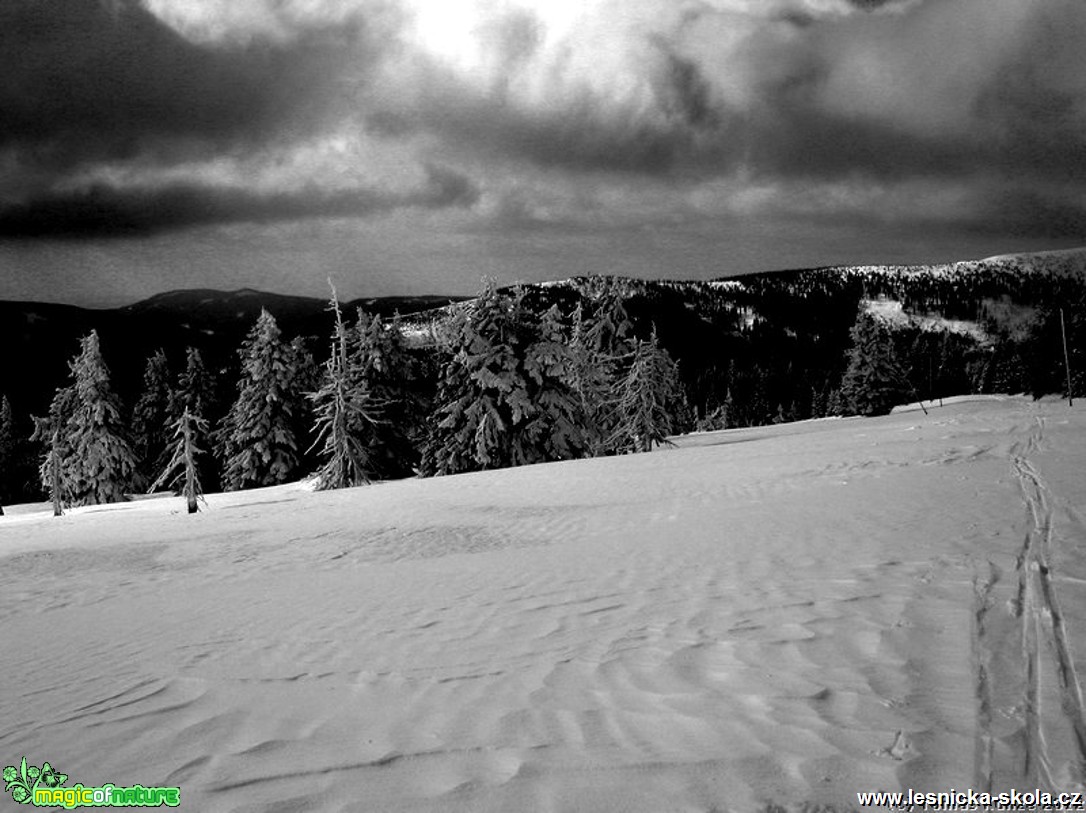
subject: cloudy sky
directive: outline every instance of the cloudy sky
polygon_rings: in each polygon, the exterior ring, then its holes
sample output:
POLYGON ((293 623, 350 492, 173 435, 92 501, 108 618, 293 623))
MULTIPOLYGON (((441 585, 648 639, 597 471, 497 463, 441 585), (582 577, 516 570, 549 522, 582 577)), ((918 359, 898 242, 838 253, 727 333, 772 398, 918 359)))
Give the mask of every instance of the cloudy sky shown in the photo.
POLYGON ((473 292, 484 274, 515 282, 593 273, 689 278, 844 262, 921 262, 1086 244, 1086 2, 1075 0, 3 0, 0 4, 0 298, 39 299, 97 306, 124 304, 167 289, 247 287, 324 297, 330 275, 344 296, 473 292))

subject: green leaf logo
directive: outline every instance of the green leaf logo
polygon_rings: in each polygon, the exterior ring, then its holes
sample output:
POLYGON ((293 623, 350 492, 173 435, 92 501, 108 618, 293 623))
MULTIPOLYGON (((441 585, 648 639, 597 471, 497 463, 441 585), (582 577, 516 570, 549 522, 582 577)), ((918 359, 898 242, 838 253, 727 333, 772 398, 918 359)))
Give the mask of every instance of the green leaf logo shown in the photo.
POLYGON ((20 804, 27 804, 31 802, 34 790, 40 783, 46 787, 53 788, 61 786, 67 779, 67 775, 58 772, 46 761, 41 768, 28 764, 24 755, 18 768, 14 766, 6 766, 3 770, 2 775, 6 791, 10 792, 14 801, 20 804))

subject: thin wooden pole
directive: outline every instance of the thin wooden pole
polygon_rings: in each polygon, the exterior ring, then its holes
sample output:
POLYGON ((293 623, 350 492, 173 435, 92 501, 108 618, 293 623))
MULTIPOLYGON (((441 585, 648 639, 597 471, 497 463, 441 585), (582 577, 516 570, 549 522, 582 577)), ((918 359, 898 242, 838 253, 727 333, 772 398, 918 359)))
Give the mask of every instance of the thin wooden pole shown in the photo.
POLYGON ((903 369, 899 369, 898 371, 902 381, 907 385, 919 404, 924 414, 928 416, 929 412, 923 403, 923 400, 916 388, 912 383, 911 379, 906 375, 903 369))
POLYGON ((1065 368, 1069 406, 1073 406, 1072 382, 1069 364, 1069 357, 1064 314, 1064 310, 1061 306, 1060 310, 1061 328, 1061 332, 1065 364, 1065 368))
POLYGON ((944 372, 946 361, 946 347, 949 335, 949 332, 944 332, 941 351, 940 366, 940 379, 941 385, 939 402, 940 400, 940 407, 943 407, 942 387, 944 383, 944 372))

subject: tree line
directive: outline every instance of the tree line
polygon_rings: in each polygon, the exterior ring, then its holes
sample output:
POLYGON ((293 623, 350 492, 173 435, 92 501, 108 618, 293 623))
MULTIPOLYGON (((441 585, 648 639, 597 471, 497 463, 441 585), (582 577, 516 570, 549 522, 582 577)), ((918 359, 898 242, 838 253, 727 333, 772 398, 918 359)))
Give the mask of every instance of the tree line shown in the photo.
MULTIPOLYGON (((127 413, 113 389, 96 331, 85 336, 70 366, 70 383, 56 390, 47 415, 33 417, 34 433, 16 449, 13 416, 5 396, 0 414, 0 451, 7 471, 18 456, 37 454, 37 480, 59 515, 65 507, 122 501, 129 493, 169 487, 186 497, 189 511, 195 513, 204 490, 234 490, 279 484, 315 472, 317 488, 337 488, 411 475, 430 476, 649 449, 674 431, 673 405, 682 398, 676 365, 654 335, 637 339, 616 291, 605 292, 597 301, 564 316, 557 307, 535 310, 525 289, 500 290, 492 283, 443 325, 440 349, 411 347, 399 318, 384 320, 360 310, 348 321, 334 295, 329 306, 333 321, 327 361, 319 367, 302 340, 285 341, 272 314, 265 309, 239 349, 240 373, 230 405, 219 405, 217 384, 197 349, 188 347, 184 369, 174 378, 162 350, 147 359, 141 396, 127 413)), ((13 490, 6 482, 5 501, 13 490)))
MULTIPOLYGON (((170 488, 195 512, 204 491, 251 489, 315 474, 317 488, 338 488, 412 475, 429 476, 649 450, 676 432, 755 425, 831 415, 882 414, 898 403, 966 392, 1005 391, 1053 392, 1065 388, 1052 351, 1056 309, 1028 309, 1012 319, 994 309, 981 314, 991 339, 986 344, 959 332, 890 327, 852 301, 807 290, 804 312, 788 311, 790 292, 759 299, 759 318, 743 322, 734 309, 719 308, 694 321, 682 301, 666 307, 670 289, 660 288, 654 300, 612 278, 591 278, 570 291, 486 285, 476 298, 453 308, 437 327, 437 346, 418 346, 398 317, 383 319, 360 310, 347 317, 332 293, 326 360, 320 365, 302 339, 285 340, 270 312, 263 311, 238 351, 238 378, 227 395, 197 348, 188 347, 183 368, 175 374, 162 350, 147 359, 140 396, 128 412, 115 394, 96 332, 85 335, 70 366, 70 382, 56 390, 46 416, 34 416, 31 436, 20 434, 6 396, 0 402, 0 505, 26 493, 29 479, 49 496, 57 513, 69 506, 120 501, 130 493, 170 488), (788 312, 787 327, 774 315, 788 312)), ((1083 387, 1080 349, 1086 336, 1079 308, 1068 321, 1075 372, 1071 389, 1083 387)))

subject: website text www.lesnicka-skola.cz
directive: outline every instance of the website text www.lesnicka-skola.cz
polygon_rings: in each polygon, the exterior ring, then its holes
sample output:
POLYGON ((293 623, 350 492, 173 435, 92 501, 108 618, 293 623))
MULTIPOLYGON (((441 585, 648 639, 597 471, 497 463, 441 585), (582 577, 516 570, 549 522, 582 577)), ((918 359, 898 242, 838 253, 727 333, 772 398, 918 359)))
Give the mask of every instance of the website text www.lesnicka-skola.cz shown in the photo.
POLYGON ((1038 789, 1023 791, 1013 789, 997 793, 953 789, 940 792, 918 792, 911 789, 907 791, 891 792, 857 792, 857 800, 860 807, 907 811, 968 811, 972 810, 997 811, 1086 811, 1086 798, 1082 792, 1054 793, 1038 789))

